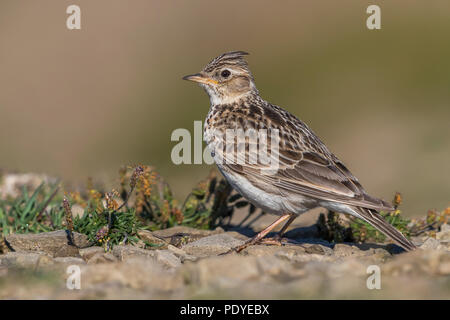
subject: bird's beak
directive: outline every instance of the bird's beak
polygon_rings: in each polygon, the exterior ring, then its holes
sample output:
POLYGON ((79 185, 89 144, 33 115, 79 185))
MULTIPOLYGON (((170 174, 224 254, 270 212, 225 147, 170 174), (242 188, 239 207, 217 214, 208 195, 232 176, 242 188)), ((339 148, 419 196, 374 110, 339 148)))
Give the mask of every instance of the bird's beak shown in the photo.
POLYGON ((199 83, 208 84, 212 84, 216 85, 219 83, 215 80, 211 79, 208 77, 207 77, 201 73, 197 73, 197 74, 188 75, 183 77, 182 79, 185 80, 187 80, 199 83))

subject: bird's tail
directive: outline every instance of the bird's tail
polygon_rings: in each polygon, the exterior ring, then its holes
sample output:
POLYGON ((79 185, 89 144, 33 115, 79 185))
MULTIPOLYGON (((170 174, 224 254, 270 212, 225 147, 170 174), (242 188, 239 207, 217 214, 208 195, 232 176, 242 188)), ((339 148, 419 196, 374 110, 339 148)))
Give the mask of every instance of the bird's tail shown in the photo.
POLYGON ((403 235, 400 231, 395 228, 384 219, 376 210, 359 207, 354 207, 354 209, 360 218, 364 220, 371 225, 396 242, 400 246, 406 250, 411 251, 417 249, 416 245, 415 245, 403 235))

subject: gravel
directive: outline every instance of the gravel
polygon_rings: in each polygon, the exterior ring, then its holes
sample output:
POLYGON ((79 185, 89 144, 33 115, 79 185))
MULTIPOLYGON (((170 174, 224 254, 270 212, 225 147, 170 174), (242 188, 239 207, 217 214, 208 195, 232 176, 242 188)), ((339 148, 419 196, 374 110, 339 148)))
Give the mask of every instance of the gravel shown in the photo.
MULTIPOLYGON (((414 252, 403 252, 391 244, 366 244, 344 243, 334 244, 319 240, 295 238, 281 246, 255 245, 247 248, 240 253, 221 254, 238 245, 242 244, 246 237, 235 232, 225 232, 221 229, 209 231, 178 227, 156 232, 146 232, 147 239, 157 241, 161 246, 146 249, 128 245, 116 245, 109 253, 100 247, 75 248, 69 245, 64 231, 51 232, 34 235, 9 235, 7 240, 15 251, 0 255, 0 299, 32 298, 66 299, 172 299, 221 298, 245 299, 354 298, 414 299, 421 298, 450 299, 450 253, 448 242, 450 229, 445 224, 435 238, 413 239, 422 245, 414 252), (81 290, 66 289, 67 266, 78 265, 81 271, 81 290), (381 290, 371 290, 367 288, 368 266, 377 265, 381 271, 381 290), (24 277, 23 272, 30 276, 24 277)), ((82 235, 76 234, 76 241, 86 245, 87 239, 82 235)))

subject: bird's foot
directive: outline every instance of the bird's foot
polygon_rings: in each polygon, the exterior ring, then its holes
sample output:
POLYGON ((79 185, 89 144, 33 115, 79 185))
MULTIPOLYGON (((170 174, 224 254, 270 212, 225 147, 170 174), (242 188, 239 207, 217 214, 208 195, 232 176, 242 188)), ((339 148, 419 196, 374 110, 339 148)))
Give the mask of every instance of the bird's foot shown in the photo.
POLYGON ((258 243, 269 244, 282 245, 283 241, 281 236, 284 232, 287 227, 296 217, 289 214, 285 214, 280 217, 274 222, 266 228, 260 232, 254 237, 247 241, 243 244, 239 246, 235 247, 224 253, 222 255, 231 253, 232 252, 236 252, 238 253, 250 246, 258 243), (287 220, 288 220, 284 227, 280 231, 275 237, 271 238, 263 239, 267 234, 280 223, 287 220))
POLYGON ((234 247, 223 253, 219 254, 220 255, 225 255, 229 254, 233 252, 239 253, 246 248, 257 243, 260 239, 258 239, 252 238, 241 245, 234 247))
POLYGON ((257 244, 261 244, 274 245, 281 246, 288 241, 286 240, 288 239, 282 237, 278 235, 275 236, 270 238, 264 238, 257 242, 257 244))
POLYGON ((258 239, 254 239, 254 238, 249 240, 243 244, 239 246, 233 248, 226 252, 220 255, 225 255, 234 252, 239 253, 248 247, 253 245, 260 244, 274 245, 281 246, 287 241, 286 239, 277 234, 276 236, 269 238, 258 239))

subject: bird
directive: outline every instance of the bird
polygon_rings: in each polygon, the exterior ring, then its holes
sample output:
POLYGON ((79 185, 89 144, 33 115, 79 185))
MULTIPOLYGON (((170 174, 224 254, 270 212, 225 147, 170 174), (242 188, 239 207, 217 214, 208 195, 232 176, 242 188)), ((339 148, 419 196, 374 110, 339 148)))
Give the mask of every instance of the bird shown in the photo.
POLYGON ((396 242, 401 247, 407 251, 416 249, 415 245, 381 216, 380 211, 390 212, 396 209, 389 203, 368 194, 358 180, 338 157, 334 155, 316 134, 301 120, 286 110, 263 99, 260 95, 246 59, 248 53, 243 51, 232 51, 221 54, 208 63, 200 72, 185 76, 181 79, 197 82, 208 94, 210 101, 210 107, 204 123, 204 139, 220 172, 236 191, 251 203, 265 212, 278 216, 276 221, 234 250, 240 252, 249 246, 262 243, 269 244, 282 244, 284 232, 297 217, 311 209, 319 207, 353 216, 368 223, 396 242), (250 134, 244 135, 241 141, 237 135, 229 140, 239 146, 229 148, 223 139, 231 132, 247 132, 266 133, 266 138, 256 139, 250 134), (265 238, 274 228, 284 222, 280 231, 273 238, 265 238), (259 159, 262 147, 267 149, 265 162, 259 159), (271 135, 279 138, 268 140, 271 135), (271 159, 277 166, 271 166, 271 159))

